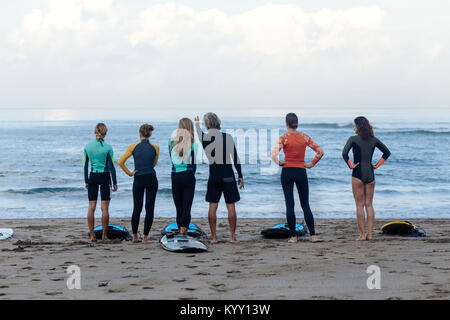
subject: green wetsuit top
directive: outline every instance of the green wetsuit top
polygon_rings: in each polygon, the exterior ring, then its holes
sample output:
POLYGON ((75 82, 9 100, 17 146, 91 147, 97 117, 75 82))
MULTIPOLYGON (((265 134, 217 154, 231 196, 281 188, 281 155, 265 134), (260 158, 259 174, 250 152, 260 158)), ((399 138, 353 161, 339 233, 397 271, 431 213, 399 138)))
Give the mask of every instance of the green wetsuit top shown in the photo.
POLYGON ((104 173, 106 172, 111 174, 114 185, 117 185, 116 173, 113 161, 114 155, 112 146, 108 144, 102 140, 95 140, 87 144, 84 149, 84 172, 85 182, 87 185, 89 178, 89 160, 91 163, 91 172, 96 173, 104 173))
POLYGON ((176 147, 176 142, 171 139, 169 139, 168 145, 169 149, 169 153, 172 163, 172 172, 182 172, 192 170, 195 174, 196 170, 196 160, 198 149, 198 144, 194 142, 188 152, 190 152, 190 155, 184 159, 180 157, 176 150, 175 145, 176 147))

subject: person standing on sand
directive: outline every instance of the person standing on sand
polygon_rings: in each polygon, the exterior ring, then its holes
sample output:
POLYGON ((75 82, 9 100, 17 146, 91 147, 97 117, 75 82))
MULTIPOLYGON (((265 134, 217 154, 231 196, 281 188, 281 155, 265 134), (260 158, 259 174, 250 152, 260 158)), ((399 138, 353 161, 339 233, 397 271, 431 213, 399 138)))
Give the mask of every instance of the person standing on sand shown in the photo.
POLYGON ((115 167, 113 161, 114 157, 113 148, 108 144, 104 140, 108 130, 104 123, 98 123, 95 127, 94 133, 97 138, 85 146, 84 151, 84 168, 85 186, 88 191, 89 207, 87 217, 91 241, 96 241, 94 230, 95 218, 94 214, 96 209, 99 188, 100 188, 102 217, 102 241, 108 240, 107 233, 109 222, 109 206, 111 198, 111 176, 113 181, 113 192, 118 190, 115 167), (91 162, 91 171, 89 175, 89 162, 91 162))
POLYGON ((139 242, 138 237, 138 229, 140 217, 143 208, 144 196, 144 192, 146 197, 145 202, 146 215, 144 222, 144 235, 142 241, 144 244, 148 243, 148 236, 153 223, 155 202, 158 188, 158 182, 154 168, 157 163, 159 155, 159 147, 151 143, 149 140, 154 130, 154 126, 147 124, 143 124, 139 130, 140 141, 131 145, 122 156, 118 163, 125 173, 131 177, 134 177, 133 188, 133 198, 134 206, 131 220, 133 237, 133 243, 139 242), (126 167, 125 163, 132 155, 134 159, 135 170, 132 172, 126 167))
POLYGON ((223 192, 228 212, 228 219, 230 227, 230 242, 233 243, 237 242, 235 234, 237 219, 235 203, 239 201, 240 197, 233 169, 231 164, 233 163, 238 175, 238 181, 240 189, 244 188, 244 181, 241 169, 241 166, 232 135, 220 132, 221 122, 219 118, 216 114, 210 112, 204 115, 204 121, 207 131, 205 134, 200 127, 200 121, 198 115, 195 119, 195 124, 197 133, 209 162, 209 177, 207 187, 206 200, 209 204, 208 218, 212 237, 211 243, 217 243, 216 226, 216 215, 218 204, 223 192))
POLYGON ((375 214, 373 206, 373 200, 375 185, 374 169, 378 169, 388 158, 391 154, 388 148, 378 139, 374 135, 373 128, 368 120, 361 116, 354 119, 354 130, 357 135, 349 138, 342 152, 342 155, 348 166, 352 171, 352 188, 356 206, 357 219, 360 235, 357 241, 366 240, 372 240, 373 234, 374 218, 375 214), (375 166, 372 163, 372 157, 376 147, 383 153, 382 157, 375 166), (364 207, 367 215, 367 234, 365 234, 365 218, 364 207), (348 155, 352 148, 354 158, 352 163, 348 155))
POLYGON ((279 138, 277 143, 270 154, 273 161, 283 168, 281 175, 281 182, 285 198, 286 210, 286 214, 290 232, 290 238, 287 242, 294 243, 298 242, 295 229, 296 221, 294 207, 294 192, 293 194, 294 183, 296 185, 305 219, 311 238, 312 243, 321 241, 315 234, 314 218, 309 205, 309 190, 308 179, 306 170, 314 167, 324 154, 323 150, 307 135, 297 131, 298 125, 298 119, 297 115, 293 113, 286 114, 286 125, 288 132, 279 138), (308 164, 304 162, 306 147, 308 146, 316 152, 314 159, 308 164), (283 150, 285 157, 285 161, 279 161, 278 157, 280 150, 283 150))
POLYGON ((194 139, 194 126, 192 121, 187 118, 182 118, 179 122, 175 135, 169 141, 169 153, 172 164, 172 171, 171 175, 173 200, 175 204, 177 215, 176 219, 178 228, 180 234, 186 234, 191 220, 191 209, 195 192, 195 187, 196 181, 195 177, 196 167, 196 158, 198 150, 198 146, 194 139))

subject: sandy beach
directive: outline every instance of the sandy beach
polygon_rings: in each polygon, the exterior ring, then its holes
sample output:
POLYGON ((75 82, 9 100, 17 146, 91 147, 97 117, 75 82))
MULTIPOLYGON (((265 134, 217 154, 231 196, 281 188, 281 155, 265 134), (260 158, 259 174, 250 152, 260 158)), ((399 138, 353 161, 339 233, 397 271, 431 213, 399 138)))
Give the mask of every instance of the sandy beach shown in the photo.
MULTIPOLYGON (((239 219, 237 235, 240 242, 236 244, 228 244, 228 224, 224 219, 218 222, 219 243, 210 247, 207 253, 187 254, 165 252, 159 244, 160 230, 171 220, 165 219, 156 219, 150 236, 151 243, 146 245, 123 242, 108 244, 88 242, 86 221, 82 219, 35 219, 31 220, 0 220, 0 227, 12 227, 15 231, 15 238, 0 242, 0 299, 449 299, 450 261, 450 220, 442 219, 412 220, 427 231, 429 238, 410 238, 394 237, 375 234, 375 241, 367 242, 354 241, 357 236, 355 220, 316 220, 318 234, 326 241, 316 244, 310 243, 307 238, 292 245, 283 240, 264 240, 259 233, 261 229, 283 221, 275 219, 239 219), (66 285, 67 275, 66 270, 69 265, 78 265, 81 270, 81 290, 69 290, 66 285), (381 289, 369 290, 365 284, 369 275, 365 272, 369 265, 378 265, 381 271, 381 289)), ((129 229, 129 219, 112 219, 111 223, 121 224, 129 229)), ((192 220, 209 233, 206 220, 192 220)), ((377 220, 376 225, 377 229, 387 221, 377 220)))

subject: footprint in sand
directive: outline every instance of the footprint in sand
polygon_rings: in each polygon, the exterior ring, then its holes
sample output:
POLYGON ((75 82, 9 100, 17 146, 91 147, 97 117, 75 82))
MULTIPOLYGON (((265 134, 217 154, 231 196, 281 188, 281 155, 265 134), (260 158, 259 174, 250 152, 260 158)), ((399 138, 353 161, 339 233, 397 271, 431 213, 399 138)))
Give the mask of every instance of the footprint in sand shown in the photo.
POLYGON ((180 283, 182 282, 185 282, 187 280, 183 278, 184 279, 174 279, 171 281, 180 283))
POLYGON ((45 295, 52 296, 63 294, 63 292, 46 292, 45 295))
POLYGON ((143 290, 152 290, 155 288, 151 287, 142 287, 143 290))

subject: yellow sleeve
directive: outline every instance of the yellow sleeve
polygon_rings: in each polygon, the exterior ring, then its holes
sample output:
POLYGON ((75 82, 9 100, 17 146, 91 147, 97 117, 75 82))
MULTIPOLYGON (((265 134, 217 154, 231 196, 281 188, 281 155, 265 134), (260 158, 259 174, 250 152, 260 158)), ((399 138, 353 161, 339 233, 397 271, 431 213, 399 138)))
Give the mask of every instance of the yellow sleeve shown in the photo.
POLYGON ((129 175, 131 174, 130 170, 126 167, 125 162, 131 157, 133 152, 135 148, 139 143, 135 143, 135 144, 130 145, 126 151, 121 157, 118 162, 118 164, 127 175, 129 175))
POLYGON ((158 161, 159 155, 159 150, 160 152, 159 146, 152 144, 156 151, 156 155, 154 160, 153 167, 155 167, 158 161))

